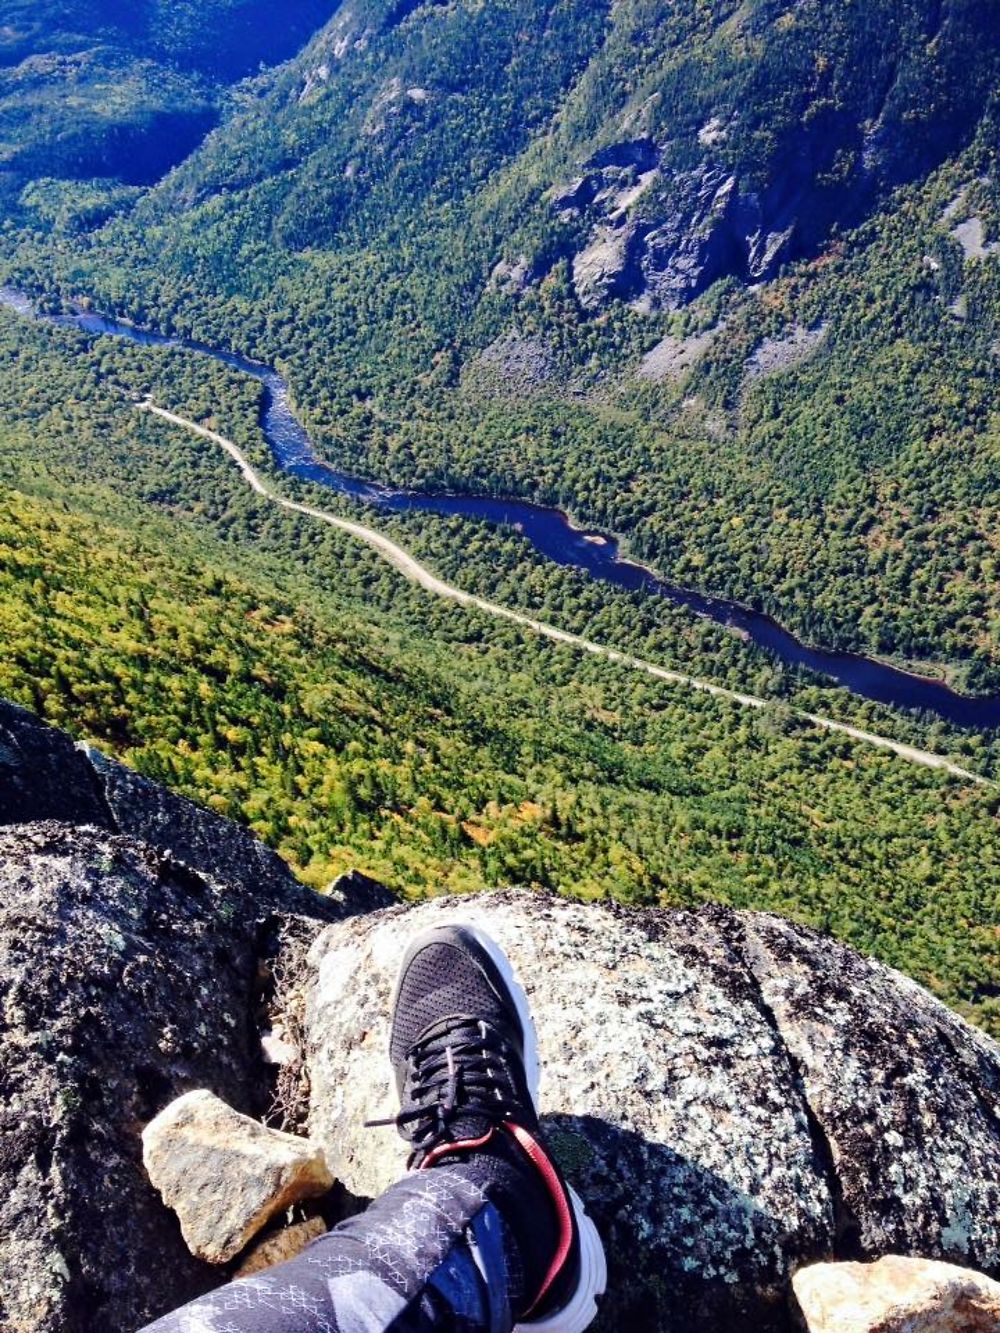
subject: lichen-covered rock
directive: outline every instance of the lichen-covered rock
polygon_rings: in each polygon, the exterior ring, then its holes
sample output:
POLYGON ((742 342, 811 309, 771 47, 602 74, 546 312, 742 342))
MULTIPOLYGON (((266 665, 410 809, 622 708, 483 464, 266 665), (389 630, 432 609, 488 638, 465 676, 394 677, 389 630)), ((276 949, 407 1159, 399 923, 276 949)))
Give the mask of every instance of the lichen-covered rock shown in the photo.
POLYGON ((1000 1056, 996 1043, 968 1025, 911 980, 836 943, 766 914, 746 914, 739 919, 739 946, 781 1035, 829 1151, 838 1221, 838 1252, 844 1259, 910 1252, 1000 1274, 1000 1056))
POLYGON ((318 1197, 334 1185, 321 1151, 307 1140, 279 1132, 237 1112, 211 1092, 201 1089, 188 1092, 165 1107, 142 1131, 143 1161, 150 1179, 167 1205, 177 1213, 184 1238, 193 1255, 219 1265, 235 1257, 273 1217, 304 1199, 318 1197))
POLYGON ((292 874, 286 862, 243 827, 164 788, 87 745, 80 748, 98 781, 115 830, 166 850, 193 869, 243 894, 251 893, 255 912, 262 913, 270 906, 281 912, 298 912, 311 917, 335 920, 343 914, 338 902, 328 902, 300 884, 292 874))
POLYGON ((944 1255, 1000 1272, 1000 1240, 997 1235, 1000 1123, 996 1116, 1000 1050, 905 979, 809 931, 766 917, 711 908, 696 912, 636 912, 524 893, 506 893, 390 910, 327 928, 312 949, 318 975, 309 1001, 308 1036, 312 1083, 311 1130, 346 1189, 362 1197, 376 1194, 402 1169, 406 1147, 387 1130, 364 1129, 364 1118, 392 1112, 394 1101, 386 1055, 388 1002, 395 971, 411 934, 442 919, 472 918, 494 935, 509 954, 533 1004, 543 1057, 542 1112, 554 1148, 594 1214, 609 1249, 610 1279, 599 1326, 617 1330, 783 1330, 789 1328, 788 1279, 797 1268, 815 1260, 877 1253, 891 1235, 894 1248, 944 1255), (924 1135, 945 1130, 938 1108, 949 1096, 956 1112, 940 1153, 924 1135), (870 1208, 857 1197, 867 1170, 873 1187, 870 1208), (951 1145, 962 1135, 968 1150, 957 1158, 951 1145))
POLYGON ((1000 1327, 1000 1284, 980 1274, 949 1264, 916 1258, 888 1256, 872 1264, 850 1263, 814 1265, 800 1271, 793 1280, 794 1290, 808 1333, 995 1333, 1000 1327))
POLYGON ((250 892, 258 915, 269 906, 280 912, 294 911, 313 918, 333 920, 344 914, 339 900, 326 901, 302 886, 282 859, 244 828, 171 792, 85 744, 75 745, 66 734, 48 725, 27 710, 0 699, 0 826, 52 819, 75 825, 91 825, 135 837, 170 854, 192 869, 243 894, 250 892))
POLYGON ((311 1005, 312 1133, 324 1144, 333 1168, 351 1192, 371 1196, 400 1172, 405 1151, 391 1130, 362 1130, 364 1115, 391 1110, 393 1102, 386 1056, 386 1011, 396 967, 412 931, 446 916, 473 916, 508 950, 535 1008, 545 1069, 541 1102, 553 1146, 593 1209, 610 1247, 609 1326, 624 1328, 733 1327, 752 1311, 764 1328, 781 1324, 788 1265, 830 1250, 833 1222, 831 1203, 793 1073, 753 986, 726 939, 704 919, 631 915, 532 895, 504 895, 388 912, 324 933, 314 949, 320 972, 311 1005))
POLYGON ((48 822, 0 828, 0 1067, 3 1071, 0 1110, 0 1318, 6 1333, 89 1333, 93 1328, 131 1330, 217 1282, 216 1273, 189 1255, 174 1220, 146 1179, 141 1160, 140 1128, 172 1098, 194 1087, 209 1087, 246 1112, 258 1113, 268 1086, 252 1021, 262 914, 251 893, 219 885, 159 850, 103 830, 48 822))

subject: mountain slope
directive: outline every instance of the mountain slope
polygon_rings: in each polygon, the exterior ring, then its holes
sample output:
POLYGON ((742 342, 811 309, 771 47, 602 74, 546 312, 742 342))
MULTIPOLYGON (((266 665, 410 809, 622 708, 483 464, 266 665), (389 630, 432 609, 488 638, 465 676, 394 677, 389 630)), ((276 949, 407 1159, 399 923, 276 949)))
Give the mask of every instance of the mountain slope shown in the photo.
MULTIPOLYGON (((255 498, 219 450, 136 411, 118 383, 145 371, 183 398, 185 410, 213 421, 212 408, 250 422, 253 398, 240 381, 208 363, 22 324, 5 313, 0 321, 0 350, 10 373, 0 383, 0 692, 116 754, 144 773, 250 826, 316 886, 355 866, 412 895, 517 883, 642 903, 720 902, 771 908, 821 926, 917 976, 986 1026, 996 1022, 996 921, 1000 874, 996 790, 955 783, 839 737, 790 726, 779 709, 760 714, 627 671, 426 596, 353 541, 255 498)), ((596 631, 617 642, 636 610, 626 602, 596 631)), ((515 577, 530 587, 537 574, 517 567, 515 577)))
POLYGON ((556 503, 623 535, 637 553, 677 580, 757 605, 812 640, 891 656, 980 690, 1000 685, 1000 580, 996 577, 999 282, 994 239, 1000 235, 991 95, 1000 69, 1000 33, 986 0, 674 4, 629 0, 612 7, 532 1, 397 5, 371 1, 344 6, 294 61, 244 88, 220 127, 191 158, 108 226, 54 252, 43 236, 9 246, 23 280, 90 296, 127 314, 280 362, 321 449, 341 464, 400 483, 513 492, 556 503))
POLYGON ((333 0, 289 0, 277 21, 265 0, 152 0, 55 3, 51 0, 8 0, 0 9, 0 202, 11 215, 76 227, 101 221, 133 197, 119 187, 151 184, 190 153, 218 121, 227 86, 267 65, 289 58, 330 14, 333 0), (58 182, 90 182, 83 196, 58 182))

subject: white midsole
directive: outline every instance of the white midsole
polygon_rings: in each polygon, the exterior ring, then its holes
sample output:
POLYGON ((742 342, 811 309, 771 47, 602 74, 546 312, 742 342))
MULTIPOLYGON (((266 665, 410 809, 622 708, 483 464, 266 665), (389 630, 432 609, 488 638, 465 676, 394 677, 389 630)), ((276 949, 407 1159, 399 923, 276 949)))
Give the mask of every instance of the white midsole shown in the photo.
POLYGON ((484 929, 467 922, 461 922, 461 927, 472 934, 497 968, 506 984, 515 1004, 523 1033, 523 1049, 524 1065, 528 1088, 537 1114, 539 1108, 539 1093, 541 1066, 538 1052, 537 1035, 527 996, 515 975, 511 963, 499 944, 488 935, 484 929))
POLYGON ((603 1244, 593 1222, 586 1213, 581 1200, 571 1186, 567 1186, 574 1210, 580 1240, 580 1277, 576 1288, 568 1303, 545 1319, 531 1320, 515 1326, 513 1333, 583 1333, 597 1316, 597 1298, 605 1292, 607 1284, 607 1263, 603 1244))

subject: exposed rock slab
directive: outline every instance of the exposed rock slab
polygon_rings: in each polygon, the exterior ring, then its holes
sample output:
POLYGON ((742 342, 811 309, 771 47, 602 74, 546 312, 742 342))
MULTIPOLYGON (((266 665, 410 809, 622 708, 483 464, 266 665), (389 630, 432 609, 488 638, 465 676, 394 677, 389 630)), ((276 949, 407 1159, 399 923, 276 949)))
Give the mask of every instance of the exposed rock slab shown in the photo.
POLYGON ((168 790, 88 746, 79 747, 88 762, 101 789, 115 829, 171 852, 194 870, 242 893, 251 892, 258 912, 270 907, 334 921, 343 913, 339 906, 310 891, 296 880, 285 861, 243 827, 168 790))
POLYGON ((710 347, 720 330, 718 326, 710 330, 681 338, 668 334, 644 355, 637 373, 639 379, 654 382, 683 379, 698 363, 710 347))
POLYGON ((192 1088, 209 1086, 236 1106, 257 1114, 267 1086, 252 1023, 261 917, 269 915, 245 892, 222 886, 156 849, 103 830, 48 822, 0 828, 0 1067, 3 1071, 0 1124, 0 1307, 10 1333, 88 1333, 95 1328, 131 1330, 216 1283, 216 1273, 188 1253, 174 1220, 144 1175, 139 1129, 173 1097, 192 1088))
POLYGON ((951 228, 949 235, 961 245, 965 261, 987 258, 1000 252, 1000 244, 994 242, 987 244, 982 220, 977 216, 973 216, 951 228))
POLYGON ((320 974, 311 1002, 312 1134, 324 1145, 333 1170, 353 1193, 373 1196, 401 1172, 405 1151, 392 1130, 362 1130, 362 1120, 393 1107, 386 1056, 388 1001, 396 967, 412 932, 442 918, 473 917, 507 949, 535 1007, 545 1067, 541 1104, 555 1149, 592 1208, 611 1249, 608 1328, 733 1328, 752 1313, 762 1329, 782 1327, 788 1266, 830 1251, 833 1229, 832 1203, 791 1066, 730 943, 706 917, 637 915, 526 894, 503 894, 387 912, 324 933, 313 950, 320 974))
POLYGON ((0 826, 49 819, 77 825, 87 824, 134 837, 170 853, 192 869, 242 894, 249 888, 260 913, 268 907, 332 921, 344 913, 339 901, 328 901, 300 885, 284 861, 244 828, 171 792, 86 744, 75 745, 65 733, 48 725, 27 710, 0 699, 0 826))
POLYGON ((840 1253, 845 1259, 912 1252, 1000 1275, 1000 1052, 994 1042, 968 1025, 911 980, 832 941, 765 914, 746 914, 740 918, 740 947, 801 1078, 803 1088, 827 1143, 835 1180, 840 1253))
POLYGON ((765 339, 748 359, 746 366, 746 377, 748 381, 754 381, 795 367, 810 359, 822 344, 827 332, 826 324, 821 324, 811 327, 795 324, 781 336, 765 339))
POLYGON ((601 1326, 612 1329, 784 1330, 790 1326, 785 1294, 790 1273, 811 1261, 879 1252, 891 1237, 892 1248, 941 1253, 999 1272, 996 1183, 1000 1175, 1000 1122, 993 1115, 990 1089, 1000 1077, 1000 1051, 913 984, 809 931, 767 917, 712 908, 696 913, 638 913, 529 894, 506 893, 381 912, 324 930, 312 952, 320 973, 310 999, 308 1024, 312 1085, 311 1133, 324 1145, 334 1172, 355 1195, 373 1196, 401 1171, 406 1145, 360 1127, 364 1118, 394 1109, 386 1053, 388 997, 399 960, 413 931, 443 919, 472 918, 491 932, 508 952, 533 1002, 545 1068, 541 1109, 554 1147, 588 1204, 608 1245, 611 1273, 601 1326), (939 1111, 950 1099, 954 1129, 947 1130, 939 1111), (860 1196, 867 1173, 874 1186, 869 1208, 860 1196), (961 1134, 968 1149, 957 1157, 952 1147, 961 1134))
POLYGON ((295 1203, 324 1194, 334 1183, 321 1152, 307 1140, 273 1130, 233 1109, 209 1090, 191 1090, 165 1107, 143 1130, 143 1161, 150 1178, 168 1206, 177 1213, 184 1238, 193 1255, 219 1265, 236 1256, 271 1219, 295 1203))
POLYGON ((935 1261, 889 1255, 872 1264, 848 1263, 815 1265, 800 1271, 793 1280, 794 1291, 809 1333, 994 1333, 1000 1326, 1000 1284, 969 1270, 935 1261))
POLYGON ((594 234, 588 245, 574 257, 572 268, 573 285, 577 298, 586 309, 595 310, 611 297, 627 297, 639 289, 641 280, 636 262, 641 241, 641 232, 636 226, 629 224, 615 227, 601 227, 594 234))

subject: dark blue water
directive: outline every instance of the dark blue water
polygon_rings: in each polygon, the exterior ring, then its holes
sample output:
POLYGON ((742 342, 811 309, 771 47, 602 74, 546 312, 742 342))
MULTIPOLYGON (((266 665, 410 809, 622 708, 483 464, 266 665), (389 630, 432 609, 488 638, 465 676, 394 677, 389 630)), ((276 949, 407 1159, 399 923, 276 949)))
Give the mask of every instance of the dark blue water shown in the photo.
MULTIPOLYGON (((691 591, 666 582, 641 565, 620 557, 618 542, 610 535, 576 529, 563 512, 520 501, 471 496, 423 494, 389 488, 340 472, 317 457, 309 436, 290 408, 286 382, 273 368, 224 350, 164 335, 83 310, 47 319, 94 334, 120 336, 142 345, 182 347, 207 355, 258 380, 263 386, 261 425, 278 464, 287 472, 384 510, 456 515, 516 529, 540 554, 559 564, 584 570, 596 578, 624 589, 649 591, 740 632, 785 663, 802 666, 826 676, 860 696, 889 705, 931 711, 955 726, 980 729, 1000 727, 1000 696, 970 697, 956 693, 940 682, 917 676, 864 656, 823 650, 805 645, 769 617, 735 603, 691 591)), ((0 303, 27 315, 34 314, 30 300, 20 293, 0 287, 0 303)))

